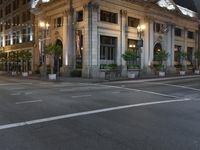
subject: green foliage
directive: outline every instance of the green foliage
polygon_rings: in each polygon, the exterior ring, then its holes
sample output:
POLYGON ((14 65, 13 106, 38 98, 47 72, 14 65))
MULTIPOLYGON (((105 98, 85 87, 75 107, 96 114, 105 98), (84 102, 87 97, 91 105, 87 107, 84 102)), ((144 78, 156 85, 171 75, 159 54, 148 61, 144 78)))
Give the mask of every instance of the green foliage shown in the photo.
POLYGON ((122 54, 122 58, 126 61, 133 61, 138 57, 137 54, 136 49, 128 49, 127 52, 126 50, 124 54, 122 54))
POLYGON ((177 57, 181 60, 186 60, 187 56, 187 53, 183 51, 180 51, 177 53, 177 57))
POLYGON ((56 44, 50 44, 46 46, 45 49, 45 53, 52 56, 58 56, 62 55, 62 47, 56 44))
POLYGON ((101 64, 100 67, 100 69, 117 69, 117 64, 101 64))
POLYGON ((154 65, 155 69, 159 71, 163 71, 164 70, 164 66, 163 62, 167 60, 169 54, 165 51, 163 49, 162 51, 158 51, 155 55, 155 61, 158 61, 160 63, 158 65, 154 65))
POLYGON ((127 64, 127 69, 139 69, 140 67, 140 65, 134 64, 129 64, 128 66, 127 64))
POLYGON ((32 53, 28 50, 21 50, 23 51, 19 51, 18 56, 20 60, 25 61, 29 61, 32 57, 32 53))
POLYGON ((82 74, 81 70, 75 69, 77 70, 73 70, 70 72, 70 76, 73 77, 81 77, 82 75, 82 74))
POLYGON ((166 51, 163 50, 158 52, 155 54, 155 60, 160 62, 161 64, 162 62, 167 60, 168 54, 166 51))

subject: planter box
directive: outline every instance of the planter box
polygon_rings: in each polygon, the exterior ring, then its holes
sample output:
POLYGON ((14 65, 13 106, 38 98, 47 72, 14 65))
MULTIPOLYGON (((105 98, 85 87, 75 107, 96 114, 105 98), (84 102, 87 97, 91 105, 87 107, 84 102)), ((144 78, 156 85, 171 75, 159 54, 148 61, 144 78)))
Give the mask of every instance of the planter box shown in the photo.
POLYGON ((159 77, 164 77, 165 76, 165 72, 161 71, 159 71, 159 77))
POLYGON ((136 78, 139 74, 139 70, 135 69, 129 69, 128 72, 128 78, 136 78))
POLYGON ((31 75, 32 73, 32 71, 29 71, 28 74, 31 75))
POLYGON ((25 77, 29 76, 28 75, 28 72, 22 72, 22 76, 25 77))
POLYGON ((49 80, 56 80, 56 74, 48 74, 49 80))
POLYGON ((180 71, 180 75, 182 76, 186 75, 186 71, 180 71))
POLYGON ((195 74, 199 75, 200 74, 200 70, 195 70, 194 73, 195 74))
POLYGON ((13 76, 17 75, 17 72, 16 71, 12 71, 11 74, 13 76))

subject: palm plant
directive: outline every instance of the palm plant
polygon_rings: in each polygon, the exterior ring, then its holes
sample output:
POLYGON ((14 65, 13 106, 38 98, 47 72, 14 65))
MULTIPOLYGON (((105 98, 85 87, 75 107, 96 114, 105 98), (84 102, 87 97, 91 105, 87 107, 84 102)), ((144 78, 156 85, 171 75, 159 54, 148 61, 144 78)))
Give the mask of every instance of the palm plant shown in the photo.
POLYGON ((51 74, 53 74, 54 64, 55 63, 54 60, 57 61, 57 67, 56 65, 57 69, 57 75, 59 72, 59 64, 60 66, 59 62, 59 58, 62 54, 62 47, 56 44, 48 44, 50 45, 46 46, 45 51, 45 53, 51 57, 51 74))
POLYGON ((181 51, 179 51, 178 54, 178 59, 179 57, 181 64, 182 62, 181 66, 183 67, 181 67, 183 71, 187 70, 187 61, 186 63, 187 56, 187 52, 181 51))
POLYGON ((169 54, 165 51, 163 49, 162 51, 158 51, 155 55, 155 61, 158 61, 159 64, 157 69, 160 71, 164 71, 164 61, 166 61, 169 54))
POLYGON ((127 62, 127 68, 133 67, 138 68, 139 68, 139 65, 136 64, 137 57, 138 59, 139 57, 137 54, 136 49, 128 49, 127 52, 126 50, 124 54, 122 54, 122 58, 125 59, 123 60, 127 62))

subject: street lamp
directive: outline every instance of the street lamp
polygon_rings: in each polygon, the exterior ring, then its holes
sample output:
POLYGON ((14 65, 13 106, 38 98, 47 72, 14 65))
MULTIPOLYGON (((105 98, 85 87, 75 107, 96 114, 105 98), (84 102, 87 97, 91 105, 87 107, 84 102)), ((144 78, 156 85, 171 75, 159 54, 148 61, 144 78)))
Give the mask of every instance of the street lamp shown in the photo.
POLYGON ((41 42, 41 58, 43 70, 44 77, 46 78, 46 69, 47 71, 46 66, 46 61, 45 50, 47 35, 47 33, 49 26, 48 22, 40 21, 39 24, 39 26, 42 30, 42 39, 40 40, 41 42))
POLYGON ((138 51, 137 55, 139 56, 139 60, 140 70, 141 68, 141 54, 142 52, 141 47, 143 47, 143 41, 142 36, 144 35, 144 31, 146 27, 144 26, 146 25, 138 25, 137 30, 137 34, 139 38, 139 40, 137 42, 138 51))

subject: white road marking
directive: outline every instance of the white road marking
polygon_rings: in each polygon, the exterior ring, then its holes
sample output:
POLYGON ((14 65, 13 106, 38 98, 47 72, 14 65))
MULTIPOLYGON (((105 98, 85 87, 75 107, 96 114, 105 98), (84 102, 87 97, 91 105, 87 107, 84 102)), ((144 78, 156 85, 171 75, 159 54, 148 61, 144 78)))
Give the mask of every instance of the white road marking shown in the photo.
POLYGON ((115 86, 107 85, 99 85, 101 86, 110 87, 118 89, 122 89, 130 91, 139 92, 147 93, 150 94, 157 95, 165 97, 176 98, 181 98, 176 96, 165 94, 159 93, 151 91, 142 90, 129 88, 115 86))
POLYGON ((77 117, 82 116, 90 115, 92 114, 96 114, 100 113, 113 111, 118 110, 127 109, 129 108, 140 107, 152 105, 163 104, 171 103, 182 102, 193 101, 197 101, 193 99, 188 99, 184 98, 186 99, 167 100, 163 101, 159 101, 143 103, 128 105, 113 107, 101 109, 94 110, 82 112, 75 113, 63 115, 51 117, 39 119, 27 121, 16 123, 1 125, 0 126, 0 130, 4 130, 6 129, 20 127, 30 125, 42 123, 53 121, 64 119, 77 117))
POLYGON ((26 101, 16 102, 15 104, 17 105, 22 104, 26 104, 33 103, 42 102, 42 100, 34 100, 30 101, 26 101))
POLYGON ((119 91, 113 91, 115 92, 110 92, 114 94, 119 94, 121 92, 119 91))
POLYGON ((11 88, 8 88, 8 90, 22 90, 26 88, 23 87, 15 87, 11 88))
POLYGON ((30 95, 34 93, 32 92, 26 92, 23 94, 28 95, 30 95))
POLYGON ((21 95, 21 93, 13 93, 10 95, 15 96, 21 95))
POLYGON ((34 83, 1 83, 0 86, 5 86, 18 85, 29 85, 34 83))
POLYGON ((72 89, 61 89, 58 91, 63 92, 71 92, 76 91, 78 90, 72 89))
POLYGON ((170 86, 174 87, 187 89, 196 91, 200 91, 200 89, 190 87, 186 86, 178 85, 163 83, 151 83, 149 84, 153 84, 157 85, 155 84, 159 85, 163 85, 170 86))
POLYGON ((91 97, 93 95, 78 95, 76 96, 72 96, 72 98, 80 98, 87 97, 91 97))

